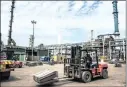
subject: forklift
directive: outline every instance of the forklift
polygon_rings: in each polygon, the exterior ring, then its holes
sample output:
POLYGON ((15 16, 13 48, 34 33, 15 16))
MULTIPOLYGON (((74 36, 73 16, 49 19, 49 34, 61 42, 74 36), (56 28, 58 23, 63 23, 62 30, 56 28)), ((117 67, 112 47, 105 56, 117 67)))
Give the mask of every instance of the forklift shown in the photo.
POLYGON ((93 78, 98 77, 102 77, 104 79, 108 78, 108 70, 107 72, 108 65, 104 63, 99 63, 98 61, 97 50, 95 49, 82 49, 82 47, 81 46, 77 46, 73 47, 72 45, 71 50, 71 58, 65 58, 64 61, 64 75, 68 77, 68 78, 77 79, 81 80, 86 83, 91 81, 93 78), (93 62, 91 57, 89 53, 91 52, 94 52, 95 54, 95 62, 93 62))

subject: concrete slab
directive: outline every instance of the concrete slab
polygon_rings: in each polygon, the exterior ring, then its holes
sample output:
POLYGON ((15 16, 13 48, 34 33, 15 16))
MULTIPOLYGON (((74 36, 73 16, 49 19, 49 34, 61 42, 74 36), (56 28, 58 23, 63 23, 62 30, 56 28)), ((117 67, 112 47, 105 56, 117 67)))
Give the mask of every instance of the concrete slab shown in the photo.
POLYGON ((58 72, 57 71, 45 70, 40 72, 39 72, 33 75, 33 77, 34 81, 40 84, 48 84, 46 83, 50 82, 48 83, 53 82, 57 80, 58 82, 58 72))

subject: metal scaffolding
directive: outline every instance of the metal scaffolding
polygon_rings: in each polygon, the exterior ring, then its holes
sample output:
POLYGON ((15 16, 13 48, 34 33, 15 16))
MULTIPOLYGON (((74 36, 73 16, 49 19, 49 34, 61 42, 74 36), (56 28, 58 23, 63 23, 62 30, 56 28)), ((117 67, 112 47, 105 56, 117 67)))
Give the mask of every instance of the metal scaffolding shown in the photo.
POLYGON ((75 45, 82 46, 84 48, 94 48, 98 50, 99 56, 106 56, 111 59, 115 57, 112 56, 114 55, 119 52, 115 51, 116 50, 118 50, 114 47, 119 47, 122 49, 119 49, 120 53, 124 54, 123 55, 123 59, 125 60, 126 55, 125 51, 126 53, 125 45, 126 47, 125 40, 126 39, 119 39, 115 40, 111 37, 109 38, 105 38, 105 43, 103 43, 103 39, 99 39, 99 38, 92 42, 92 44, 91 46, 91 42, 87 42, 75 43, 61 44, 47 45, 41 45, 36 48, 39 49, 53 49, 52 53, 53 52, 55 51, 57 53, 55 54, 60 53, 62 55, 70 55, 70 47, 73 46, 77 46, 75 45), (118 42, 117 43, 117 44, 114 43, 118 42), (66 52, 67 54, 64 53, 66 52), (114 54, 113 53, 114 51, 114 54))

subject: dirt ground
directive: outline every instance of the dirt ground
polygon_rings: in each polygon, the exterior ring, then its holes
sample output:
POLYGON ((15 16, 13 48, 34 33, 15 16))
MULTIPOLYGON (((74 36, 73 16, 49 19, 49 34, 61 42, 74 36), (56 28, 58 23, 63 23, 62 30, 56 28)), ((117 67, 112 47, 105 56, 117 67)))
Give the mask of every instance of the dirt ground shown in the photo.
MULTIPOLYGON (((38 84, 39 83, 34 82, 33 78, 33 74, 34 74, 45 69, 57 70, 59 74, 60 79, 62 76, 63 78, 63 64, 59 64, 53 65, 54 66, 43 64, 45 65, 39 66, 29 67, 25 66, 22 68, 18 68, 14 70, 16 71, 12 71, 10 79, 6 81, 2 81, 1 84, 2 87, 12 86, 11 87, 17 86, 15 87, 20 86, 29 86, 40 87, 44 87, 38 84)), ((101 86, 99 87, 105 86, 109 87, 112 86, 116 87, 117 86, 121 86, 119 87, 125 86, 125 64, 123 64, 121 68, 118 68, 114 67, 114 65, 109 64, 108 73, 109 71, 109 77, 110 78, 106 79, 97 78, 92 81, 88 83, 84 83, 80 81, 74 81, 70 80, 62 79, 58 82, 53 84, 52 86, 51 84, 51 87, 54 86, 52 87, 60 86, 58 87, 73 86, 77 87, 80 86, 87 86, 85 87, 92 86, 101 86)))

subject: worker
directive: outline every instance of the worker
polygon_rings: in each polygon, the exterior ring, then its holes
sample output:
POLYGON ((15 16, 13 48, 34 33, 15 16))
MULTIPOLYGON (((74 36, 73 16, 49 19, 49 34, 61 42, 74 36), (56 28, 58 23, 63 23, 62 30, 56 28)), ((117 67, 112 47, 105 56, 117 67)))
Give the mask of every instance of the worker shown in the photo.
POLYGON ((50 64, 53 65, 54 65, 54 58, 51 58, 51 60, 50 64))
POLYGON ((91 67, 92 63, 92 57, 88 54, 86 54, 85 60, 86 58, 85 62, 86 60, 86 67, 89 68, 91 67))

